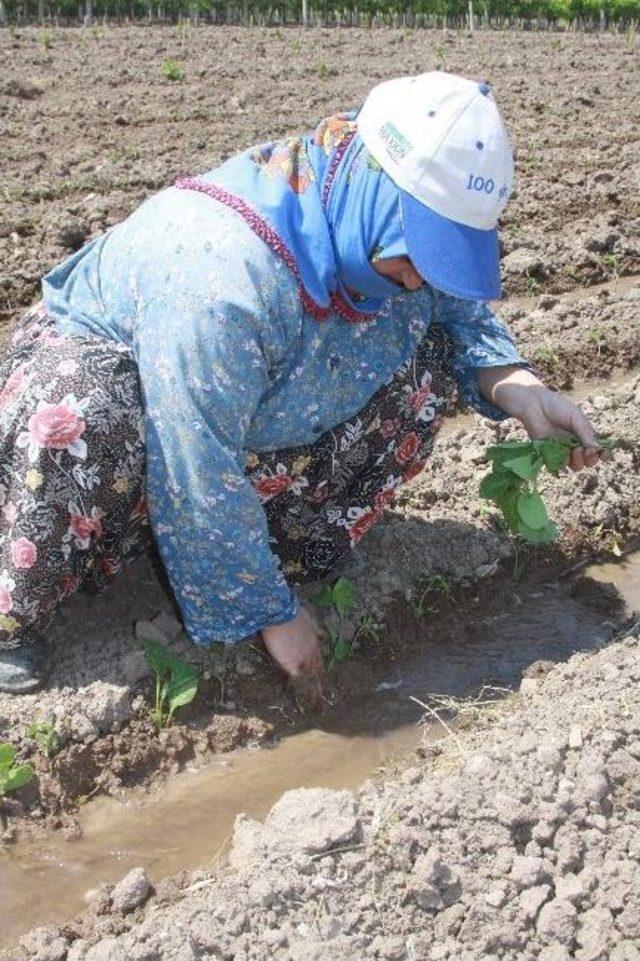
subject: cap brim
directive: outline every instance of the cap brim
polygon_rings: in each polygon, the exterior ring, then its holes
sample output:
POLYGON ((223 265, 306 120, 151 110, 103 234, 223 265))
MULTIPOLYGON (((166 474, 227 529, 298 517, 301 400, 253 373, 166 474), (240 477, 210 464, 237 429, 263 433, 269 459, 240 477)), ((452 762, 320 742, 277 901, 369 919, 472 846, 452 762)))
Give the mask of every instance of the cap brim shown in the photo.
POLYGON ((401 205, 404 233, 409 256, 420 275, 432 286, 444 292, 463 299, 490 300, 500 298, 501 292, 499 246, 497 229, 484 230, 470 227, 439 215, 407 193, 401 190, 401 205))

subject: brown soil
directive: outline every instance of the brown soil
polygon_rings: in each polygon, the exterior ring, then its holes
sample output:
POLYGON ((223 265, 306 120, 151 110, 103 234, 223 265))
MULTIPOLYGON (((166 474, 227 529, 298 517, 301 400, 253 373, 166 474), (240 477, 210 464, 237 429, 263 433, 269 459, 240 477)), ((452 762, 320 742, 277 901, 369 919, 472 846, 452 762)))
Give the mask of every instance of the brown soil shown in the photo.
POLYGON ((514 138, 519 172, 517 191, 504 221, 504 273, 508 294, 565 291, 640 271, 640 210, 637 197, 637 53, 635 41, 624 36, 515 33, 444 34, 439 31, 249 29, 128 26, 113 28, 47 30, 47 47, 38 28, 1 31, 0 49, 5 67, 0 110, 0 132, 5 160, 0 213, 0 320, 14 317, 37 296, 40 276, 86 240, 123 218, 148 195, 186 172, 207 170, 235 151, 259 141, 312 126, 324 113, 356 104, 377 81, 397 74, 438 68, 492 80, 514 138), (175 83, 163 77, 162 64, 168 58, 179 61, 185 78, 175 83))
MULTIPOLYGON (((20 699, 0 695, 0 739, 9 737, 36 766, 39 778, 5 806, 11 818, 6 841, 52 826, 75 832, 73 812, 97 791, 118 796, 137 786, 157 787, 168 776, 186 765, 206 764, 212 754, 284 736, 311 725, 339 730, 353 711, 354 700, 362 700, 392 673, 394 661, 424 655, 425 640, 448 651, 453 665, 456 650, 476 645, 493 617, 520 605, 519 582, 546 579, 575 565, 582 558, 617 554, 640 535, 640 423, 635 412, 640 395, 640 377, 594 396, 585 406, 601 430, 627 440, 598 471, 555 479, 546 490, 554 518, 562 525, 563 537, 555 547, 514 552, 514 542, 483 513, 478 496, 480 466, 486 446, 508 434, 508 428, 476 419, 468 426, 449 430, 434 454, 430 470, 402 491, 384 519, 374 528, 343 570, 356 587, 357 605, 342 628, 352 647, 352 657, 328 673, 324 715, 301 719, 291 694, 258 645, 240 648, 222 664, 220 651, 195 650, 183 637, 150 561, 139 562, 101 597, 76 597, 63 611, 53 630, 55 669, 47 691, 20 699), (155 631, 157 637, 200 666, 202 677, 199 698, 180 715, 172 728, 158 734, 148 716, 152 694, 149 672, 132 636, 131 622, 152 615, 156 617, 137 633, 155 631), (53 761, 47 762, 24 732, 29 721, 51 719, 67 741, 53 761)), ((601 619, 615 621, 618 598, 594 586, 592 601, 602 604, 601 619)), ((478 685, 492 679, 479 673, 478 685)), ((317 588, 309 587, 305 596, 312 597, 317 588)))
MULTIPOLYGON (((129 27, 48 31, 53 42, 46 48, 38 29, 0 30, 0 49, 7 67, 0 100, 0 138, 7 169, 0 195, 0 322, 6 324, 37 296, 40 276, 81 244, 123 218, 148 195, 187 171, 203 171, 247 144, 311 126, 324 113, 356 103, 377 80, 403 72, 442 68, 491 79, 514 134, 520 171, 519 186, 504 226, 505 282, 508 295, 536 294, 534 303, 508 302, 502 307, 528 356, 559 386, 629 368, 640 362, 640 286, 616 282, 619 274, 640 274, 640 215, 634 181, 638 134, 634 85, 636 50, 626 37, 495 33, 470 37, 429 32, 334 30, 189 29, 129 27), (185 80, 171 83, 160 70, 166 57, 180 61, 185 80), (578 301, 572 296, 579 287, 608 281, 608 287, 578 301)), ((193 651, 171 626, 172 608, 150 564, 142 561, 101 599, 74 598, 54 626, 55 668, 49 691, 17 700, 0 696, 0 739, 10 739, 38 768, 39 782, 6 805, 12 827, 50 823, 72 830, 75 806, 95 791, 120 792, 222 751, 294 730, 301 723, 288 692, 259 649, 245 649, 233 663, 221 665, 220 656, 193 651), (158 735, 148 720, 149 673, 132 639, 131 623, 159 614, 165 640, 203 667, 201 696, 170 731, 158 735), (27 722, 50 718, 68 739, 50 765, 24 734, 27 722)), ((385 675, 390 657, 422 638, 405 605, 432 572, 455 582, 459 608, 478 603, 506 604, 513 566, 513 544, 484 513, 477 492, 483 449, 508 431, 474 419, 454 428, 443 440, 427 473, 409 487, 352 559, 346 572, 358 589, 358 606, 347 630, 361 656, 336 673, 327 717, 385 675), (364 615, 380 625, 376 637, 363 630, 364 615)), ((600 472, 564 478, 552 487, 554 512, 566 532, 558 550, 529 552, 524 565, 547 572, 586 556, 623 549, 640 532, 639 426, 640 381, 628 375, 612 390, 592 391, 590 411, 599 429, 626 438, 630 445, 600 472)), ((441 611, 428 627, 448 641, 457 615, 453 602, 425 595, 425 604, 441 611)))

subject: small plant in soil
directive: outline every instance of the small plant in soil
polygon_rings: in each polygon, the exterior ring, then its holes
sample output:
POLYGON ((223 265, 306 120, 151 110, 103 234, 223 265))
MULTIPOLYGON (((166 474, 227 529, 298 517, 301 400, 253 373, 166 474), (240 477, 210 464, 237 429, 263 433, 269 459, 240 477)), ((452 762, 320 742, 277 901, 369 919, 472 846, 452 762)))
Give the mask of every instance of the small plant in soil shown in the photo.
POLYGON ((618 263, 617 256, 612 253, 604 253, 602 256, 602 261, 605 268, 612 274, 614 278, 618 278, 618 263))
POLYGON ((313 599, 316 604, 325 609, 334 610, 338 617, 338 627, 328 627, 328 632, 330 647, 330 654, 326 669, 330 669, 337 663, 341 663, 347 660, 351 651, 351 644, 344 636, 344 626, 347 615, 355 602, 355 589, 351 581, 345 577, 341 577, 332 585, 324 585, 313 599))
POLYGON ((211 667, 210 668, 211 677, 215 686, 213 700, 214 709, 220 709, 224 703, 226 698, 226 685, 229 662, 228 648, 226 644, 214 644, 209 650, 211 667))
POLYGON ((587 335, 587 341, 595 347, 599 357, 600 357, 607 348, 607 339, 605 331, 601 328, 592 328, 587 335))
POLYGON ((555 371, 559 368, 560 364, 559 358, 557 352, 553 346, 548 344, 544 344, 537 348, 533 355, 533 359, 539 364, 544 366, 551 371, 555 371))
MULTIPOLYGON (((567 466, 572 449, 581 445, 575 437, 565 439, 553 438, 529 441, 507 441, 489 448, 486 457, 492 464, 492 471, 481 480, 480 489, 481 496, 494 502, 501 511, 507 529, 532 544, 546 544, 555 540, 559 533, 556 525, 551 521, 539 491, 537 482, 541 471, 545 469, 554 476, 558 476, 567 466)), ((615 443, 609 438, 598 438, 599 445, 606 449, 613 447, 615 443)))
POLYGON ((16 764, 15 748, 10 743, 4 742, 0 744, 0 800, 8 794, 19 789, 28 783, 36 774, 29 763, 16 764))
POLYGON ((451 581, 446 576, 435 573, 420 576, 414 586, 409 599, 415 618, 420 621, 424 620, 427 615, 435 615, 439 613, 439 608, 434 605, 433 601, 436 596, 450 597, 452 589, 451 581))
POLYGON ((356 637, 369 640, 371 642, 378 643, 382 626, 371 614, 366 613, 361 617, 356 630, 356 637))
POLYGON ((179 64, 175 61, 167 58, 162 65, 162 72, 164 77, 168 80, 175 82, 179 81, 183 79, 183 71, 179 64))
POLYGON ((150 638, 142 638, 143 649, 148 663, 154 672, 156 680, 155 695, 155 705, 150 713, 159 730, 170 725, 175 710, 190 703, 196 695, 198 686, 198 673, 195 667, 167 649, 164 645, 150 638))
POLYGON ((46 721, 39 721, 33 723, 26 728, 26 736, 35 741, 44 755, 49 760, 58 753, 62 746, 62 738, 60 733, 56 729, 53 723, 46 721))

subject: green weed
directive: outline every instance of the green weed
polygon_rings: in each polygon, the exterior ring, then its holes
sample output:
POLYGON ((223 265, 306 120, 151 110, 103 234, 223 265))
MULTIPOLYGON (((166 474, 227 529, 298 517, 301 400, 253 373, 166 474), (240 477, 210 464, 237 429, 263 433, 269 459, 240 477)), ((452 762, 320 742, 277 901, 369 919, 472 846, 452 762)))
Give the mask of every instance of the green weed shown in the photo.
POLYGON ((37 743, 44 755, 50 760, 54 755, 58 753, 62 745, 62 738, 60 734, 52 723, 47 721, 39 721, 33 723, 26 728, 26 735, 37 743))
POLYGON ((377 643, 379 640, 382 627, 372 615, 364 613, 360 620, 356 630, 356 637, 369 640, 370 642, 377 643))
POLYGON ((16 791, 28 783, 36 774, 29 763, 15 764, 15 748, 10 743, 4 742, 0 744, 0 800, 11 792, 16 791))
POLYGON ((602 328, 592 328, 587 335, 587 341, 595 347, 599 357, 607 349, 608 345, 606 333, 602 328))
POLYGON ((536 295, 540 292, 542 288, 539 280, 532 276, 527 276, 525 280, 525 287, 528 293, 532 295, 536 295))
POLYGON ((155 694, 155 705, 150 713, 159 730, 169 725, 177 708, 187 705, 194 699, 198 688, 198 673, 196 668, 168 650, 165 646, 150 638, 141 638, 147 662, 155 674, 156 681, 155 694))
POLYGON ((228 649, 227 645, 223 644, 213 644, 209 651, 211 662, 211 672, 212 678, 215 684, 214 699, 213 698, 214 706, 217 710, 224 704, 226 697, 226 685, 229 662, 228 649))
POLYGON ((440 609, 432 603, 436 596, 449 597, 452 591, 452 584, 449 578, 440 574, 432 573, 420 576, 413 588, 409 601, 416 620, 423 621, 428 614, 432 616, 438 614, 440 609))
POLYGON ((325 60, 321 60, 316 63, 315 70, 317 77, 321 80, 325 80, 329 75, 329 70, 325 60))
POLYGON ((558 369, 560 362, 558 355, 554 347, 548 344, 544 344, 537 348, 533 355, 534 360, 539 364, 541 364, 554 371, 558 369))
MULTIPOLYGON (((532 544, 547 544, 556 539, 559 532, 557 526, 551 521, 537 486, 538 477, 543 468, 556 477, 567 467, 572 448, 581 445, 576 438, 549 438, 544 440, 522 441, 507 441, 489 448, 486 457, 492 464, 492 472, 484 477, 480 485, 481 496, 495 503, 501 511, 508 530, 532 544)), ((598 442, 603 449, 615 446, 615 442, 608 438, 599 438, 598 442)))
POLYGON ((175 60, 167 59, 162 63, 162 72, 164 77, 168 80, 174 82, 182 81, 184 74, 182 68, 175 60))
POLYGON ((344 635, 344 625, 346 617, 355 602, 355 589, 352 583, 345 577, 341 577, 332 585, 324 585, 312 600, 321 608, 334 610, 338 617, 338 627, 328 627, 330 647, 330 654, 327 666, 328 671, 337 663, 341 663, 347 660, 351 651, 351 645, 344 635))

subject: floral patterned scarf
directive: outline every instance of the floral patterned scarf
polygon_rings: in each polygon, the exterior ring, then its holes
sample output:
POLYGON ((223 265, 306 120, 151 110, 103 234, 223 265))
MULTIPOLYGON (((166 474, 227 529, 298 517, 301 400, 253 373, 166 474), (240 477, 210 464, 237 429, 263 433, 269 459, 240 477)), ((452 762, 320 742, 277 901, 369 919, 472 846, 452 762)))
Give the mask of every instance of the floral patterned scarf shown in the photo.
POLYGON ((233 157, 217 169, 197 178, 183 178, 176 186, 203 191, 240 212, 252 228, 282 257, 296 276, 304 307, 318 319, 324 319, 334 310, 350 321, 370 320, 388 298, 404 291, 374 270, 369 261, 383 252, 387 257, 405 254, 398 189, 364 146, 357 133, 357 113, 348 113, 325 118, 311 134, 263 144, 233 157))

